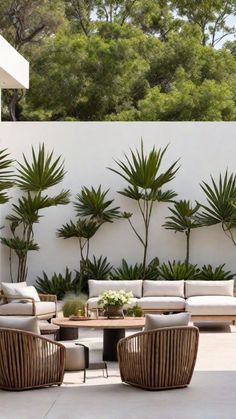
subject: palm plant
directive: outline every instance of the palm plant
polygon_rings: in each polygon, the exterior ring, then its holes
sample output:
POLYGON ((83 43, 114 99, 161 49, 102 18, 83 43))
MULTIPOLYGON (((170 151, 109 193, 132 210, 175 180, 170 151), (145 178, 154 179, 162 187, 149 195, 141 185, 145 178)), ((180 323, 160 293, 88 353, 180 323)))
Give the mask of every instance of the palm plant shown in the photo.
POLYGON ((7 194, 7 190, 11 188, 13 186, 12 177, 12 173, 11 166, 13 162, 10 158, 9 160, 9 154, 8 154, 6 149, 2 149, 1 151, 0 149, 0 204, 3 204, 9 201, 9 197, 7 194))
POLYGON ((96 189, 92 187, 90 189, 84 186, 79 194, 76 195, 76 200, 74 203, 74 207, 77 219, 75 222, 71 220, 60 228, 57 232, 58 237, 65 239, 76 238, 79 244, 80 258, 80 289, 86 289, 85 278, 86 269, 91 270, 91 262, 89 265, 89 259, 90 241, 103 224, 108 222, 113 223, 115 219, 120 217, 119 207, 111 207, 113 201, 106 198, 109 191, 110 190, 102 191, 101 185, 96 189))
POLYGON ((186 252, 185 263, 188 264, 189 262, 190 238, 191 230, 202 226, 201 222, 196 219, 197 214, 200 207, 200 204, 197 203, 195 206, 192 206, 189 200, 180 200, 174 204, 174 208, 168 208, 173 215, 166 217, 166 221, 163 226, 167 229, 176 231, 174 232, 180 232, 186 234, 186 252))
POLYGON ((229 280, 234 279, 235 275, 235 274, 230 271, 226 271, 224 268, 225 264, 224 264, 217 266, 214 270, 211 265, 204 265, 201 270, 199 274, 199 278, 197 279, 206 280, 229 280))
POLYGON ((130 280, 143 279, 145 276, 145 279, 150 280, 155 280, 158 278, 159 272, 158 268, 159 264, 159 260, 156 256, 146 267, 145 271, 144 273, 143 264, 139 264, 129 265, 125 259, 122 259, 122 263, 120 267, 116 268, 111 272, 110 276, 112 280, 130 280))
POLYGON ((173 198, 178 194, 171 190, 162 191, 162 187, 174 179, 176 173, 179 167, 176 167, 177 161, 172 164, 166 171, 159 173, 160 167, 167 148, 166 146, 163 150, 154 148, 149 153, 144 154, 143 139, 141 142, 141 150, 131 151, 131 159, 125 153, 125 161, 115 160, 120 170, 108 168, 123 178, 129 185, 121 191, 119 193, 128 198, 136 201, 144 227, 144 235, 141 234, 131 221, 132 213, 123 212, 123 215, 128 221, 134 233, 143 247, 143 259, 142 263, 144 271, 146 270, 148 246, 149 238, 149 227, 154 205, 155 203, 164 202, 172 202, 173 198))
POLYGON ((202 211, 199 215, 198 220, 204 225, 208 226, 216 224, 221 224, 223 231, 226 235, 233 243, 236 247, 236 239, 233 230, 236 226, 236 176, 232 172, 229 176, 227 170, 223 177, 220 173, 218 184, 215 181, 211 175, 212 186, 203 181, 201 187, 206 196, 207 201, 208 205, 201 204, 202 211))
POLYGON ((34 225, 39 222, 41 217, 40 210, 54 206, 68 204, 69 191, 61 191, 58 195, 50 196, 42 192, 59 183, 63 180, 65 174, 64 165, 60 157, 53 159, 53 152, 46 154, 44 144, 39 146, 37 154, 32 146, 32 162, 30 163, 23 153, 23 163, 18 163, 17 173, 15 177, 15 184, 24 194, 19 198, 17 203, 12 206, 13 209, 11 214, 6 217, 10 224, 10 229, 12 234, 12 238, 1 238, 2 243, 10 249, 10 273, 12 282, 21 282, 26 280, 28 271, 27 262, 28 252, 38 250, 39 246, 34 240, 34 225), (18 261, 17 272, 15 276, 13 273, 13 267, 12 252, 14 252, 18 261))

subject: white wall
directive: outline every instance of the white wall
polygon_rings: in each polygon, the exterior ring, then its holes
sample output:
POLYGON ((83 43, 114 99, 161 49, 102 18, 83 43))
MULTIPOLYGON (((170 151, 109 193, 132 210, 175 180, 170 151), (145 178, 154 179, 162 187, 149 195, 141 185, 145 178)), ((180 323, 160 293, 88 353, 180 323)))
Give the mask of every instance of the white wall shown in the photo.
POLYGON ((0 35, 0 88, 29 88, 29 64, 27 60, 21 55, 0 35))
MULTIPOLYGON (((127 211, 137 213, 135 203, 115 193, 126 184, 120 177, 109 171, 107 167, 116 167, 113 158, 123 158, 123 152, 129 153, 129 147, 140 146, 140 140, 142 135, 146 150, 150 150, 152 146, 163 147, 170 143, 166 156, 163 162, 163 169, 180 157, 181 167, 174 180, 168 186, 180 194, 178 198, 204 201, 204 196, 198 183, 203 180, 209 181, 210 174, 216 177, 228 167, 229 171, 236 171, 236 142, 235 133, 236 123, 186 123, 178 122, 148 123, 144 122, 136 123, 47 123, 28 122, 24 123, 0 123, 0 148, 8 148, 14 158, 22 161, 22 151, 30 158, 32 145, 37 147, 40 142, 44 142, 48 150, 54 149, 56 155, 63 155, 67 172, 62 188, 70 188, 73 198, 83 185, 98 187, 101 182, 103 188, 110 188, 110 197, 115 198, 115 203, 127 211)), ((73 217, 73 204, 44 210, 45 216, 35 228, 35 238, 40 246, 40 252, 32 252, 29 261, 29 282, 34 280, 44 270, 49 274, 63 272, 66 265, 73 270, 79 267, 79 253, 76 241, 56 238, 56 229, 73 217)), ((141 261, 142 255, 141 247, 126 221, 122 220, 103 227, 91 243, 91 254, 107 256, 109 261, 117 267, 123 257, 132 263, 141 261)), ((191 250, 191 261, 195 263, 216 265, 226 263, 227 268, 236 272, 236 249, 221 231, 220 226, 198 229, 192 233, 191 250)), ((168 231, 161 227, 168 212, 166 204, 161 204, 154 212, 149 251, 149 259, 158 256, 162 261, 185 258, 185 240, 182 234, 168 231)), ((1 279, 9 280, 8 253, 5 247, 1 247, 1 279)), ((1 207, 1 225, 6 225, 5 216, 10 212, 11 202, 1 207)), ((7 228, 1 230, 1 234, 7 233, 7 228)), ((14 199, 15 193, 13 189, 10 193, 14 199)), ((138 224, 140 219, 136 218, 138 224)))

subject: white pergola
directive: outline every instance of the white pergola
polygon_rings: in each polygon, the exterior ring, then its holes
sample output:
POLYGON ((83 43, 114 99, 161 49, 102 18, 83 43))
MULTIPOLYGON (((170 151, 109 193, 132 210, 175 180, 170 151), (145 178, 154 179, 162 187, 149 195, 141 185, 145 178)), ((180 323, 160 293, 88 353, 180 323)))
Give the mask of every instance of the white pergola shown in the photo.
POLYGON ((0 35, 0 122, 1 120, 1 89, 29 89, 29 62, 21 55, 0 35))

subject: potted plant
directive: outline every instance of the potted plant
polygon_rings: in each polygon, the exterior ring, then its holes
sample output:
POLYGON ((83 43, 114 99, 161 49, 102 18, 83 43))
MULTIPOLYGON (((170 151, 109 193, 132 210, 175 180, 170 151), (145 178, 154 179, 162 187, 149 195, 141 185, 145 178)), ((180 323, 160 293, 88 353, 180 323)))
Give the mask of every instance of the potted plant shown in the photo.
POLYGON ((123 308, 124 305, 129 303, 130 298, 134 297, 132 292, 126 292, 123 290, 115 291, 109 290, 100 295, 98 301, 98 305, 102 305, 103 306, 105 310, 105 314, 108 318, 117 317, 124 317, 123 308))

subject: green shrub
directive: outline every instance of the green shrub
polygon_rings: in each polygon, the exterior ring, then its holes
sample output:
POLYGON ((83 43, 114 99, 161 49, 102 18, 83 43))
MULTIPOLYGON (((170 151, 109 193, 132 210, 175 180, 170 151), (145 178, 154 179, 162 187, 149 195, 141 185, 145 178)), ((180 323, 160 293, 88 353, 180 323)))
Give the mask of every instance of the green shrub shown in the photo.
POLYGON ((142 262, 141 264, 129 265, 125 259, 122 259, 122 264, 120 268, 115 268, 109 277, 113 280, 129 280, 142 279, 145 277, 145 279, 152 280, 156 280, 158 277, 159 272, 158 270, 159 262, 158 258, 154 258, 149 264, 146 268, 144 276, 144 270, 142 262))
POLYGON ((37 291, 44 294, 55 294, 59 300, 63 299, 66 293, 76 291, 76 288, 75 279, 72 278, 73 272, 69 270, 66 266, 66 270, 64 275, 54 273, 52 277, 50 279, 47 274, 43 271, 43 277, 37 277, 36 284, 37 291))
POLYGON ((186 264, 185 262, 177 261, 179 262, 174 261, 172 262, 168 261, 168 263, 163 263, 163 264, 159 266, 159 279, 164 280, 193 280, 198 278, 200 270, 197 266, 198 265, 186 264))
POLYGON ((72 294, 67 296, 64 300, 63 309, 62 307, 64 317, 69 317, 72 315, 85 315, 85 307, 87 299, 87 296, 83 294, 75 295, 76 294, 72 294))
POLYGON ((210 264, 208 265, 204 265, 201 270, 199 274, 199 280, 229 280, 234 278, 235 274, 234 274, 230 271, 225 271, 224 268, 225 264, 220 265, 213 269, 213 268, 210 264))
POLYGON ((87 260, 85 268, 85 272, 88 277, 92 279, 101 280, 109 279, 109 275, 112 269, 112 265, 108 262, 107 261, 107 257, 103 258, 101 255, 98 259, 94 256, 93 257, 93 261, 89 260, 87 260))

